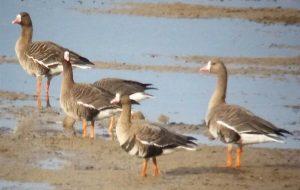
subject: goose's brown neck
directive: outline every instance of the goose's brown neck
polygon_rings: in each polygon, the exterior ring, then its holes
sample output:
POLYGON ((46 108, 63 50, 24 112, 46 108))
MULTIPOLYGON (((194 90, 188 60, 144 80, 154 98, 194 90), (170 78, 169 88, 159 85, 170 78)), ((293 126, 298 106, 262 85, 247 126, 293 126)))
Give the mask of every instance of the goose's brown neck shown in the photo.
POLYGON ((20 38, 25 42, 23 43, 28 43, 28 44, 32 42, 33 29, 32 26, 22 26, 22 31, 21 36, 20 38))
POLYGON ((63 65, 63 72, 62 89, 63 92, 63 89, 67 90, 71 88, 72 87, 74 83, 73 76, 73 72, 72 68, 71 63, 65 62, 64 60, 63 65))
POLYGON ((226 96, 227 84, 227 72, 225 68, 222 72, 218 73, 217 78, 217 84, 213 94, 209 102, 208 110, 210 111, 212 108, 221 104, 225 103, 226 96))
POLYGON ((23 54, 19 54, 26 51, 24 50, 28 49, 27 48, 32 42, 33 29, 32 26, 22 26, 22 29, 21 34, 19 38, 16 43, 16 47, 15 47, 18 58, 22 58, 21 57, 26 55, 23 54))
POLYGON ((122 104, 122 111, 120 117, 120 122, 121 122, 123 127, 125 127, 129 128, 131 123, 131 104, 129 103, 126 103, 122 104))

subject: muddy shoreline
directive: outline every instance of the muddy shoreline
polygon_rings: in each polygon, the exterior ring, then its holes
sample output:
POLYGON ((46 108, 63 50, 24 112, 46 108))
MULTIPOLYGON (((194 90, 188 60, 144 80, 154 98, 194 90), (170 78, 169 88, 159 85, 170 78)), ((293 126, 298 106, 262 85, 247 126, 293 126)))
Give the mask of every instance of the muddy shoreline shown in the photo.
MULTIPOLYGON (((199 144, 197 151, 189 151, 179 150, 171 154, 158 157, 161 175, 157 177, 151 177, 152 168, 149 164, 148 172, 149 176, 145 178, 138 177, 142 161, 138 158, 130 156, 119 147, 118 142, 112 141, 105 135, 97 135, 94 140, 81 138, 81 129, 76 129, 76 135, 67 135, 62 126, 62 119, 64 115, 59 108, 44 108, 39 112, 34 106, 12 106, 15 100, 32 100, 32 96, 22 93, 0 91, 0 99, 2 103, 0 117, 9 119, 16 120, 16 131, 0 130, 0 160, 3 164, 0 170, 1 179, 6 181, 25 182, 35 184, 45 184, 52 189, 130 189, 198 189, 204 188, 209 190, 222 188, 227 189, 259 189, 263 187, 267 189, 299 189, 300 167, 300 149, 274 149, 246 147, 242 161, 242 169, 230 169, 219 167, 225 163, 225 146, 214 146, 199 144)), ((203 134, 207 131, 203 125, 187 125, 183 123, 171 123, 167 128, 181 133, 196 134, 203 134)), ((97 123, 97 127, 106 130, 106 126, 97 123)))
POLYGON ((179 18, 194 19, 221 18, 244 19, 261 23, 268 24, 298 24, 300 23, 300 10, 292 9, 287 9, 279 7, 275 8, 242 8, 232 7, 210 6, 203 5, 197 4, 173 3, 117 3, 111 8, 106 9, 98 8, 74 8, 74 10, 79 11, 85 14, 119 14, 126 15, 147 16, 156 17, 179 18))
MULTIPOLYGON (((230 74, 235 75, 243 74, 244 75, 260 76, 281 75, 285 75, 300 76, 300 57, 277 57, 279 58, 271 57, 260 58, 242 57, 229 57, 207 56, 166 56, 175 60, 173 61, 179 60, 185 63, 191 63, 195 66, 186 66, 183 64, 179 66, 166 65, 148 64, 142 64, 138 63, 134 64, 130 63, 126 63, 101 61, 93 61, 95 64, 95 68, 103 69, 126 70, 135 70, 133 71, 142 70, 160 72, 190 73, 198 73, 199 68, 210 60, 214 58, 218 58, 224 61, 224 63, 228 65, 230 74), (234 67, 234 65, 240 65, 240 67, 234 67)), ((7 58, 2 56, 0 59, 0 64, 6 63, 11 64, 18 64, 17 60, 14 58, 7 58)), ((148 55, 154 58, 160 57, 164 57, 164 55, 148 55)), ((153 59, 153 63, 155 63, 155 59, 153 59)))

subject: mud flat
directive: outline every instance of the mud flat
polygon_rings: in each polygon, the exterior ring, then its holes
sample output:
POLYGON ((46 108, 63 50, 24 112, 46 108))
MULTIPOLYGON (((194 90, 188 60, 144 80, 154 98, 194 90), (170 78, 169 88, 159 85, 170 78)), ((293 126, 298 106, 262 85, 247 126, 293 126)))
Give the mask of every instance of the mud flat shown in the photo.
MULTIPOLYGON (((1 167, 0 172, 2 188, 26 188, 65 189, 165 189, 235 189, 299 189, 300 167, 300 149, 274 149, 246 147, 242 163, 242 169, 230 169, 219 167, 225 163, 225 147, 199 144, 197 151, 187 151, 179 150, 171 154, 159 157, 158 162, 161 169, 160 177, 151 177, 152 168, 150 164, 149 171, 149 177, 141 178, 138 174, 143 160, 130 156, 121 149, 116 141, 109 140, 103 136, 99 135, 93 140, 81 138, 81 130, 77 131, 77 136, 69 136, 65 135, 61 126, 63 115, 59 113, 59 108, 43 109, 41 113, 31 106, 13 106, 15 100, 25 100, 32 101, 32 96, 21 93, 1 91, 0 96, 1 101, 7 108, 1 109, 0 118, 8 117, 16 120, 16 129, 12 131, 0 131, 0 159, 1 167)), ((169 129, 183 133, 205 134, 205 127, 198 125, 188 125, 182 124, 170 124, 169 129)))
POLYGON ((182 18, 187 18, 191 19, 202 18, 225 18, 240 19, 244 19, 261 23, 270 24, 274 24, 278 23, 285 24, 300 24, 300 11, 295 9, 290 9, 278 7, 276 8, 243 8, 233 7, 211 6, 193 4, 177 3, 118 3, 111 8, 106 9, 92 8, 82 8, 76 9, 82 12, 88 14, 102 13, 109 14, 120 14, 129 15, 148 16, 159 17, 182 18))

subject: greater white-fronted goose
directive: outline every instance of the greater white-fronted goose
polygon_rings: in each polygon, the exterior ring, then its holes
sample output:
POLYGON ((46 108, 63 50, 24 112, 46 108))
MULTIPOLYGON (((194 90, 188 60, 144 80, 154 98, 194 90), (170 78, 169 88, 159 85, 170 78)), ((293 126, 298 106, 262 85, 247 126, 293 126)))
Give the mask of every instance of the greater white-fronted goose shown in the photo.
POLYGON ((70 62, 70 55, 68 51, 65 51, 62 59, 63 71, 63 78, 61 87, 60 100, 60 104, 65 113, 69 116, 77 120, 82 120, 83 128, 83 137, 87 137, 87 122, 91 121, 91 132, 90 137, 94 139, 94 121, 97 119, 101 119, 109 117, 117 111, 117 106, 109 104, 114 97, 114 95, 107 91, 89 84, 78 84, 74 82, 73 77, 73 73, 72 66, 70 62))
MULTIPOLYGON (((22 29, 21 34, 15 45, 15 49, 19 62, 22 67, 27 73, 36 77, 37 79, 36 94, 37 92, 37 102, 38 108, 41 108, 41 85, 43 77, 47 77, 46 90, 46 96, 47 106, 50 106, 49 97, 49 90, 50 82, 52 77, 61 73, 62 71, 61 58, 60 56, 64 50, 64 48, 52 42, 44 41, 32 42, 33 29, 32 22, 30 16, 27 12, 22 12, 17 15, 15 20, 12 21, 13 24, 19 24, 22 29)), ((81 56, 74 52, 70 51, 70 59, 72 66, 82 68, 89 68, 94 64, 87 59, 81 56)))
POLYGON ((217 138, 228 145, 227 150, 227 167, 234 167, 232 161, 232 144, 238 144, 235 167, 240 167, 240 163, 243 145, 270 142, 283 142, 282 137, 285 137, 284 134, 291 134, 290 132, 284 129, 278 128, 269 122, 256 115, 250 111, 240 106, 236 105, 227 104, 225 100, 226 96, 227 82, 227 70, 223 62, 217 59, 208 62, 207 65, 201 68, 199 72, 208 72, 217 75, 217 86, 209 102, 207 115, 205 120, 210 132, 214 138, 217 138))
POLYGON ((121 147, 127 152, 131 155, 135 155, 144 158, 143 166, 141 172, 141 176, 147 176, 147 162, 151 157, 154 165, 153 175, 158 177, 159 173, 159 169, 157 163, 156 157, 162 154, 171 152, 174 148, 184 148, 190 150, 195 150, 196 148, 195 138, 188 136, 181 135, 170 131, 158 124, 148 122, 145 120, 131 120, 131 100, 128 95, 122 95, 120 99, 115 98, 110 102, 114 104, 119 103, 122 105, 122 111, 119 119, 117 123, 116 130, 117 138, 121 147))
MULTIPOLYGON (((153 96, 145 92, 146 90, 157 89, 151 86, 153 85, 148 83, 143 83, 131 80, 128 80, 116 78, 104 78, 93 83, 93 85, 99 88, 104 89, 115 95, 116 99, 119 100, 121 95, 129 95, 130 99, 131 99, 137 102, 141 102, 142 101, 153 97, 153 96)), ((113 129, 115 126, 115 116, 112 116, 111 119, 108 131, 111 136, 112 138, 113 136, 113 129)))

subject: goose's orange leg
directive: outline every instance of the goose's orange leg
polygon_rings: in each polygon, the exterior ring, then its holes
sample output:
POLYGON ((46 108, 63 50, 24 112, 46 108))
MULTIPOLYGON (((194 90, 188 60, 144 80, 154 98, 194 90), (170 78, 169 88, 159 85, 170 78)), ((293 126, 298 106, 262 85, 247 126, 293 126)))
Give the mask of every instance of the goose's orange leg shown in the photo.
POLYGON ((156 157, 154 157, 152 158, 153 164, 153 176, 159 176, 159 172, 160 174, 157 162, 156 157))
POLYGON ((41 77, 37 77, 36 90, 36 96, 37 100, 36 98, 37 104, 37 108, 40 110, 42 108, 41 103, 41 91, 42 79, 41 77))
POLYGON ((83 131, 83 135, 82 135, 85 139, 87 136, 87 122, 84 118, 82 121, 83 131))
POLYGON ((94 139, 94 122, 92 119, 91 124, 91 129, 90 134, 90 138, 94 139))
POLYGON ((114 128, 116 124, 115 119, 115 115, 112 115, 110 119, 110 124, 108 130, 109 135, 110 135, 112 140, 114 140, 113 132, 113 128, 114 128))
POLYGON ((226 167, 232 167, 232 151, 233 145, 232 144, 228 144, 227 147, 227 156, 226 167))
POLYGON ((140 176, 141 175, 142 177, 146 177, 147 175, 147 169, 148 159, 144 159, 142 168, 140 176))
POLYGON ((241 155, 243 151, 242 148, 242 146, 238 146, 237 150, 236 151, 236 163, 235 167, 238 168, 240 167, 241 163, 241 155))
POLYGON ((46 101, 47 107, 51 107, 49 97, 49 90, 50 86, 51 78, 48 78, 46 84, 46 101))

